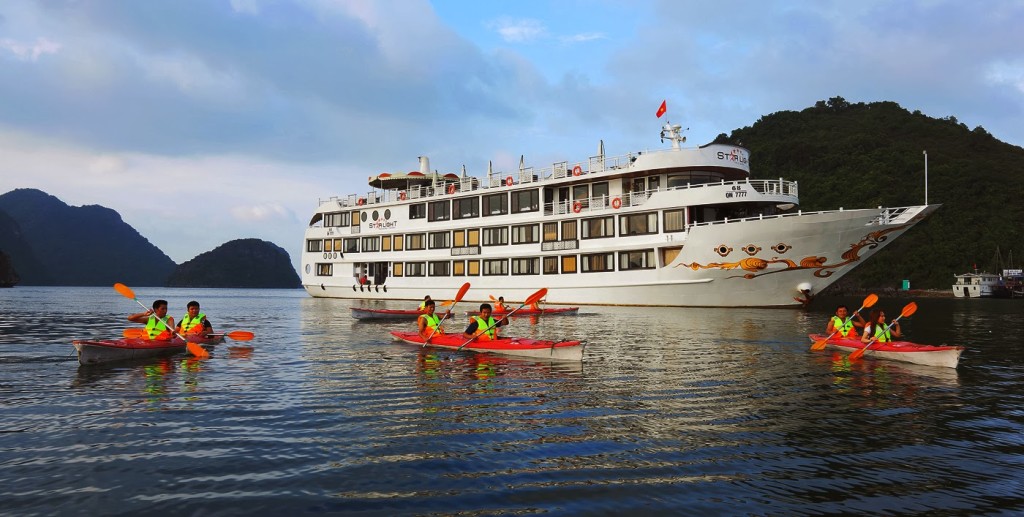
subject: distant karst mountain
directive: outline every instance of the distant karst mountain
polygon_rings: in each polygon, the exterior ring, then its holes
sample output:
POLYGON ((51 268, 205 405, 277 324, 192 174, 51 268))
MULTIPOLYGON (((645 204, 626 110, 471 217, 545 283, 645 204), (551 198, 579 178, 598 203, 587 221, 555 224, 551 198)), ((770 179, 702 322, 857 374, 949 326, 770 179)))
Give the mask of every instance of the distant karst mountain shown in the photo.
POLYGON ((177 267, 167 281, 167 286, 172 287, 260 288, 296 288, 300 286, 300 280, 291 263, 288 252, 273 243, 257 239, 240 239, 228 242, 211 251, 201 254, 177 267))
POLYGON ((49 277, 41 267, 35 257, 18 223, 5 212, 0 211, 0 254, 4 260, 0 264, 0 285, 10 286, 21 282, 26 278, 36 282, 45 282, 49 277))
POLYGON ((31 250, 31 257, 11 255, 14 266, 22 278, 22 285, 111 285, 116 282, 124 282, 130 285, 153 286, 162 285, 175 266, 171 259, 121 219, 120 215, 111 209, 95 205, 72 207, 53 196, 36 189, 17 189, 0 196, 0 209, 16 222, 31 250))

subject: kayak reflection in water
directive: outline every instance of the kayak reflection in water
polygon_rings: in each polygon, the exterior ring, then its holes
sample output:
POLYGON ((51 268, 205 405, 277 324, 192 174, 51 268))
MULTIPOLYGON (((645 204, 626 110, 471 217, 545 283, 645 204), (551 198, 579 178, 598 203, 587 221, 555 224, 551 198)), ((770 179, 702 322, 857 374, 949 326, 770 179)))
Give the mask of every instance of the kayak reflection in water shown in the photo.
POLYGON ((480 341, 493 340, 498 339, 498 328, 509 323, 507 317, 502 317, 500 321, 496 321, 491 317, 492 307, 487 302, 480 305, 479 315, 470 316, 470 322, 463 335, 466 339, 475 339, 480 341))

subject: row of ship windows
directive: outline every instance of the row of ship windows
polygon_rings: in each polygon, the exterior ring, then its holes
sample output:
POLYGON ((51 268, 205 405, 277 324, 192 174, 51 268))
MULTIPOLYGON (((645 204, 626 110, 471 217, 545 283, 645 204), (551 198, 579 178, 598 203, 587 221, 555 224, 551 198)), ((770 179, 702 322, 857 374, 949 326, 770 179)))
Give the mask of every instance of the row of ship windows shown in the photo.
MULTIPOLYGON (((592 218, 535 224, 514 225, 409 234, 325 239, 307 239, 306 252, 339 252, 346 253, 434 249, 459 248, 470 246, 491 246, 563 241, 616 237, 615 216, 604 216, 592 218)), ((655 234, 659 233, 657 212, 619 215, 618 236, 655 234)), ((665 232, 680 232, 685 230, 685 209, 664 211, 663 226, 665 232)))
MULTIPOLYGON (((410 262, 395 262, 391 264, 390 276, 420 277, 427 276, 436 277, 459 276, 491 276, 561 274, 616 271, 616 253, 596 253, 590 254, 498 259, 410 262)), ((654 249, 622 251, 618 253, 618 271, 654 269, 656 265, 654 249)), ((316 263, 316 276, 333 276, 334 264, 328 263, 316 263)), ((674 259, 679 250, 665 250, 668 254, 662 259, 667 263, 674 259)))

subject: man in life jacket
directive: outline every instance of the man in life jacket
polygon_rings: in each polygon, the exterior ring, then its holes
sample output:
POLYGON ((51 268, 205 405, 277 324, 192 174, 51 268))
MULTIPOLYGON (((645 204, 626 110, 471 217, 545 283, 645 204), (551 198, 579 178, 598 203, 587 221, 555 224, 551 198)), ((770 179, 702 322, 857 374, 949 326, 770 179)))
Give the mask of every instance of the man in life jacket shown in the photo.
POLYGON ((508 306, 504 302, 503 296, 499 296, 495 305, 492 312, 499 313, 504 313, 509 311, 508 306))
POLYGON ((183 335, 200 335, 204 336, 213 333, 212 325, 209 321, 205 313, 200 312, 200 304, 194 300, 187 303, 187 312, 178 324, 177 328, 179 333, 183 335))
POLYGON ((871 312, 868 321, 863 328, 865 329, 861 340, 864 343, 868 343, 875 339, 879 342, 890 342, 895 338, 902 337, 898 321, 894 321, 891 327, 887 327, 885 315, 884 311, 876 309, 871 312))
POLYGON ((829 321, 825 332, 829 335, 835 334, 840 338, 857 339, 859 332, 855 327, 863 328, 865 323, 864 319, 857 313, 854 314, 855 320, 848 318, 848 307, 844 305, 839 305, 836 310, 835 314, 829 321))
POLYGON ((498 339, 498 327, 509 324, 507 317, 502 317, 500 321, 496 321, 491 316, 492 309, 491 305, 487 303, 483 303, 480 307, 479 315, 470 317, 470 322, 463 335, 466 339, 476 339, 482 341, 498 339))
POLYGON ((417 319, 418 330, 420 337, 426 340, 433 335, 444 335, 444 330, 440 323, 450 315, 450 310, 445 313, 444 317, 439 318, 435 313, 435 302, 432 300, 424 300, 424 313, 419 315, 417 319))
POLYGON ((424 299, 419 305, 418 310, 422 312, 426 312, 426 306, 428 302, 432 302, 431 298, 429 295, 425 295, 424 299))
POLYGON ((128 321, 136 323, 142 323, 146 324, 145 332, 148 339, 153 340, 170 340, 173 336, 171 329, 175 328, 173 318, 167 316, 167 311, 168 301, 159 299, 153 302, 152 309, 142 313, 133 314, 128 317, 128 321))

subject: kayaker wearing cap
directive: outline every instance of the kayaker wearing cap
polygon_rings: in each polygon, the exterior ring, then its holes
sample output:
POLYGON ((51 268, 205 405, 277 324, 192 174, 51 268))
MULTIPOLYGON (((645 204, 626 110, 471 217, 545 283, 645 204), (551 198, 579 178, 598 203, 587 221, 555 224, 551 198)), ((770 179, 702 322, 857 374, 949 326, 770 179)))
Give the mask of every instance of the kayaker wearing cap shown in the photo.
POLYGON ((893 337, 898 338, 902 336, 898 321, 893 322, 892 328, 886 329, 885 316, 884 311, 876 309, 871 312, 861 340, 864 344, 870 342, 874 337, 880 342, 891 342, 893 337))
POLYGON ((854 315, 857 321, 848 318, 848 307, 844 305, 839 305, 836 310, 835 314, 829 321, 825 332, 829 335, 836 334, 843 338, 856 339, 859 334, 855 327, 863 328, 865 323, 864 319, 858 313, 854 315))
POLYGON ((199 335, 204 335, 213 333, 212 325, 205 314, 200 312, 200 304, 194 300, 187 303, 187 312, 180 321, 177 328, 179 332, 184 335, 192 334, 199 335))
POLYGON ((487 303, 480 304, 479 316, 470 316, 470 324, 465 330, 464 337, 468 339, 476 339, 481 341, 490 340, 494 340, 498 338, 498 327, 508 324, 508 319, 504 317, 499 321, 496 322, 491 316, 492 309, 491 305, 487 303))
POLYGON ((159 299, 153 302, 152 309, 142 313, 133 314, 128 317, 128 321, 136 323, 142 323, 146 324, 146 335, 149 340, 170 340, 173 335, 170 329, 174 327, 174 322, 173 318, 167 316, 168 301, 159 299))
MULTIPOLYGON (((424 303, 424 314, 419 315, 417 319, 418 330, 421 338, 426 339, 435 334, 444 334, 444 329, 441 325, 442 318, 439 318, 435 313, 435 302, 432 300, 426 300, 424 303)), ((450 314, 450 310, 444 316, 446 319, 450 314)))

